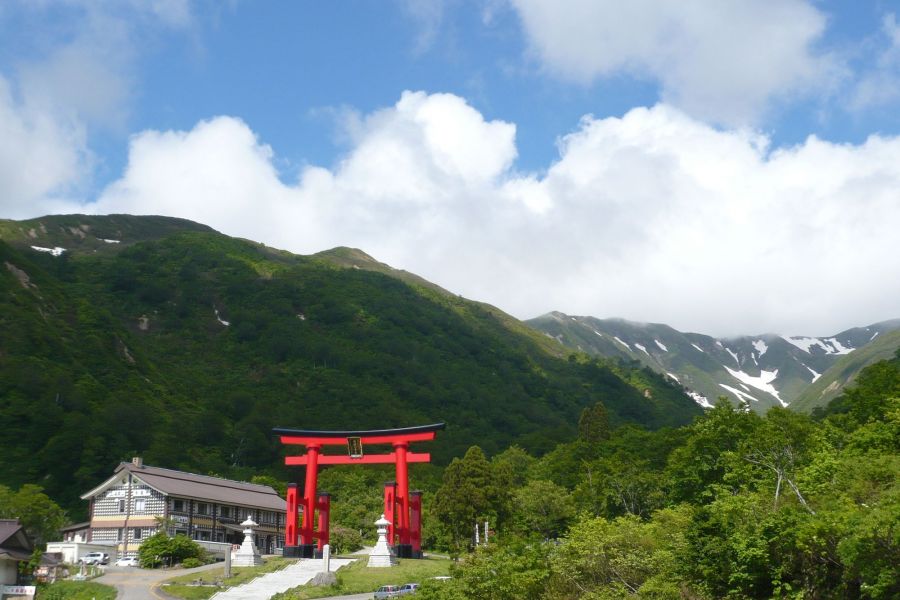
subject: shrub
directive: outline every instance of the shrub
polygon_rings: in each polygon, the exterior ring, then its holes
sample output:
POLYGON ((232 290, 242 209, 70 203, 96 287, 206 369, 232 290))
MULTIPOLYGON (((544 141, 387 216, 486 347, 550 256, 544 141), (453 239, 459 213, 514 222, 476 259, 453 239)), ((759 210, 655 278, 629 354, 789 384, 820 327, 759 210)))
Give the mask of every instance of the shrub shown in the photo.
POLYGON ((165 532, 161 531, 144 541, 139 550, 138 555, 141 566, 145 568, 155 568, 164 563, 171 564, 182 562, 191 558, 199 560, 204 557, 204 549, 197 543, 183 535, 177 535, 170 538, 165 532))
POLYGON ((203 565, 204 564, 200 559, 192 557, 188 557, 182 561, 182 567, 187 569, 190 568, 195 568, 203 565))
POLYGON ((362 537, 357 530, 352 529, 340 526, 333 526, 330 531, 329 542, 333 554, 340 554, 352 552, 362 547, 362 537))

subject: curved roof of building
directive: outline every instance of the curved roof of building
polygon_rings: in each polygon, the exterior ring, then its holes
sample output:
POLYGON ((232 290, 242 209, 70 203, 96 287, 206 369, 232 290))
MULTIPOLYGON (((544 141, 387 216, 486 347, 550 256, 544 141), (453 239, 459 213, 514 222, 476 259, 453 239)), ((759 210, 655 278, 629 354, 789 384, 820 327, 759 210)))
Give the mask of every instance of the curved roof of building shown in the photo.
POLYGON ((286 503, 273 488, 269 486, 231 480, 212 476, 202 475, 147 465, 139 465, 123 462, 117 467, 114 476, 81 497, 85 499, 96 495, 115 482, 123 471, 129 472, 151 487, 167 495, 219 503, 281 511, 286 511, 286 503))

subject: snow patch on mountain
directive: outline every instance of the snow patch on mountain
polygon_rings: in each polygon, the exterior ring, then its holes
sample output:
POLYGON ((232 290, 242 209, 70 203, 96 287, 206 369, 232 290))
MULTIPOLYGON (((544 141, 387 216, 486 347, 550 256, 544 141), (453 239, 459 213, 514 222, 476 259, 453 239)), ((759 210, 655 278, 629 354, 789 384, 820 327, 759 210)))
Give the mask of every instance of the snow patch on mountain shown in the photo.
POLYGON ((617 336, 614 336, 614 340, 615 340, 626 347, 630 350, 631 350, 631 346, 627 343, 622 340, 617 336))
POLYGON ((592 331, 598 336, 602 338, 604 336, 601 333, 595 330, 592 331))
POLYGON ((663 343, 658 340, 654 339, 655 344, 664 352, 668 352, 667 348, 663 343))
POLYGON ((827 338, 823 339, 798 336, 786 337, 781 338, 808 353, 811 347, 816 346, 820 347, 826 354, 832 354, 839 355, 848 354, 855 349, 845 347, 835 338, 827 338))
POLYGON ((734 359, 738 366, 740 366, 740 363, 738 355, 730 349, 726 347, 725 349, 734 359))
POLYGON ((725 389, 735 395, 738 399, 742 399, 751 401, 759 403, 758 399, 749 394, 725 384, 720 383, 719 386, 725 389))
POLYGON ((872 336, 870 339, 870 341, 874 340, 879 334, 879 333, 877 330, 872 336))
POLYGON ((53 256, 59 256, 63 254, 66 250, 65 248, 57 247, 52 248, 48 248, 36 246, 31 246, 32 249, 40 252, 44 252, 49 253, 53 256))
POLYGON ((829 338, 824 341, 831 345, 834 349, 831 353, 837 354, 839 355, 848 354, 854 350, 854 348, 849 348, 845 347, 835 338, 829 338))
POLYGON ((712 408, 713 406, 705 396, 696 392, 688 390, 686 393, 689 396, 699 405, 704 408, 712 408))
POLYGON ((674 374, 670 372, 666 372, 667 375, 671 378, 677 382, 680 382, 679 378, 674 374))
POLYGON ((228 321, 223 320, 220 316, 218 309, 214 309, 216 318, 219 323, 226 327, 230 325, 230 322, 228 321))
POLYGON ((650 356, 649 352, 647 351, 646 347, 639 343, 635 343, 634 345, 639 349, 649 356, 650 356))
POLYGON ((755 340, 752 344, 757 351, 760 358, 765 354, 768 349, 766 342, 762 340, 755 340))
POLYGON ((820 340, 816 338, 800 337, 787 337, 783 336, 784 340, 793 345, 808 353, 810 352, 810 347, 817 345, 825 349, 825 347, 820 340))
POLYGON ((787 405, 780 397, 779 391, 771 383, 777 378, 778 370, 771 371, 761 370, 759 376, 753 376, 742 371, 736 371, 726 367, 725 368, 734 378, 743 383, 767 393, 776 398, 781 405, 786 407, 787 405))
POLYGON ((813 377, 812 381, 813 383, 822 375, 814 370, 805 364, 801 363, 804 367, 812 373, 813 377))
POLYGON ((697 345, 693 343, 691 343, 692 346, 699 351, 705 353, 705 352, 702 348, 697 345))

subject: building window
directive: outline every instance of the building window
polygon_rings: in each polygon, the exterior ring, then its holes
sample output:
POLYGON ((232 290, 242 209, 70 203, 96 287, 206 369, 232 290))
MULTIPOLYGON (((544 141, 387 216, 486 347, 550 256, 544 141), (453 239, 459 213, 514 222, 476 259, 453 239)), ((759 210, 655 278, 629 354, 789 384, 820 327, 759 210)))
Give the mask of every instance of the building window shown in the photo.
POLYGON ((123 530, 124 529, 120 528, 118 529, 117 530, 117 542, 121 542, 123 538, 123 530))
POLYGON ((140 540, 142 537, 142 529, 137 527, 133 529, 133 539, 136 540, 140 540))
POLYGON ((221 508, 220 506, 220 516, 226 518, 230 517, 230 507, 226 506, 222 506, 221 508))
POLYGON ((173 511, 178 512, 184 512, 184 502, 185 501, 177 499, 173 501, 173 511))
POLYGON ((203 515, 208 514, 208 505, 205 503, 198 503, 197 508, 197 514, 203 515))
POLYGON ((144 512, 146 509, 146 503, 147 503, 146 499, 136 499, 135 502, 135 511, 138 512, 144 512))
POLYGON ((124 513, 125 511, 125 501, 124 499, 120 499, 119 502, 119 511, 120 513, 124 513))

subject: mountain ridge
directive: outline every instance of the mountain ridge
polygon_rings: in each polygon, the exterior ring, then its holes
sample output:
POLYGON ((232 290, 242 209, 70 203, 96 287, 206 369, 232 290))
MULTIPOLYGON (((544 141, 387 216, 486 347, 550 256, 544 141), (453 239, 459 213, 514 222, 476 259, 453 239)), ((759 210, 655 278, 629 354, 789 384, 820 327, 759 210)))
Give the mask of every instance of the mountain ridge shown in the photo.
POLYGON ((603 319, 587 316, 573 316, 555 311, 526 321, 528 325, 567 346, 592 355, 638 362, 676 381, 702 406, 710 406, 718 396, 725 396, 763 411, 772 406, 788 406, 799 400, 795 408, 806 411, 825 404, 836 396, 861 368, 891 354, 900 344, 896 331, 900 330, 900 319, 888 320, 862 327, 854 327, 830 336, 786 336, 774 333, 716 338, 705 334, 679 331, 665 324, 636 322, 619 318, 603 319), (813 397, 808 390, 822 377, 839 383, 813 397), (841 362, 842 367, 836 367, 842 357, 854 354, 867 357, 862 361, 850 359, 841 362), (870 353, 858 352, 874 342, 880 350, 870 353), (847 372, 841 377, 833 376, 832 368, 842 368, 847 372))

